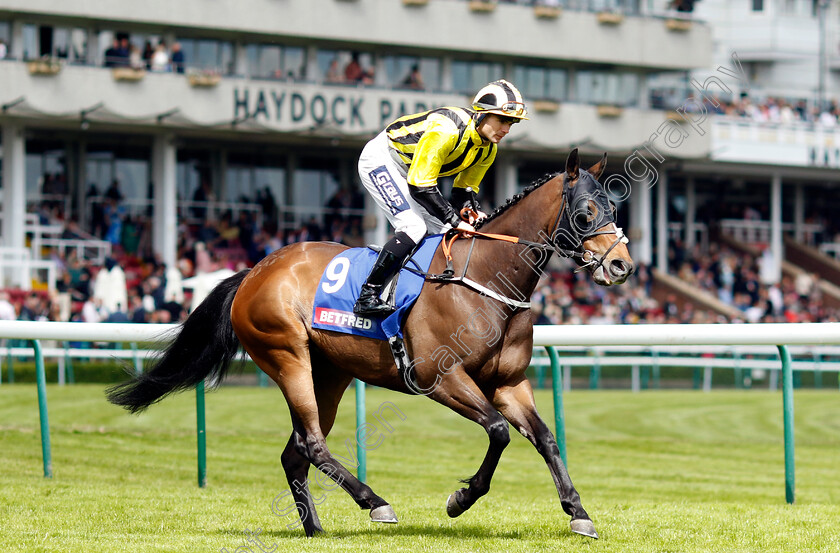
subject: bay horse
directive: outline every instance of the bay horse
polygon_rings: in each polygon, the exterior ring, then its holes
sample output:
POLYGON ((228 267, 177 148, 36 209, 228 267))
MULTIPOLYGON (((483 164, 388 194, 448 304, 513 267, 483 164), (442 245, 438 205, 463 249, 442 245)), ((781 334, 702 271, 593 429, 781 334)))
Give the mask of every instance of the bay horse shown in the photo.
MULTIPOLYGON (((400 373, 386 341, 312 328, 313 297, 324 269, 346 246, 323 242, 297 243, 277 250, 252 268, 222 281, 192 313, 151 370, 107 390, 108 399, 136 414, 172 392, 189 389, 206 378, 211 385, 220 382, 242 346, 258 366, 279 386, 290 408, 293 431, 280 458, 296 503, 307 537, 323 530, 305 482, 312 464, 341 486, 375 522, 398 522, 392 506, 332 457, 325 440, 334 423, 340 399, 354 378, 379 387, 410 394, 421 393, 483 427, 489 436, 489 447, 478 471, 447 499, 447 515, 457 517, 487 493, 501 454, 509 442, 509 423, 534 445, 545 459, 573 531, 597 539, 597 534, 563 463, 554 437, 536 410, 532 388, 525 374, 532 355, 533 317, 526 303, 507 298, 529 299, 553 250, 571 257, 600 285, 622 284, 634 269, 621 229, 615 225, 613 209, 599 180, 606 163, 606 155, 587 171, 580 169, 576 148, 566 159, 565 172, 544 177, 492 213, 478 228, 483 232, 517 236, 519 243, 480 238, 460 239, 451 246, 454 271, 506 293, 488 296, 455 282, 428 281, 404 323, 405 347, 411 359, 433 360, 411 366, 411 379, 400 373)), ((439 247, 428 271, 441 273, 447 263, 439 247)))

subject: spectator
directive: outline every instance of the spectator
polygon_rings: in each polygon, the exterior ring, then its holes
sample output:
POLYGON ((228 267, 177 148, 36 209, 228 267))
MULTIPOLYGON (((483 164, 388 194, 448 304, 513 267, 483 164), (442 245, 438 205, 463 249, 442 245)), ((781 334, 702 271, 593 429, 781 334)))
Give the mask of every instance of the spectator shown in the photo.
POLYGON ((14 306, 10 301, 10 297, 7 291, 0 291, 0 320, 17 320, 17 315, 16 310, 14 306))
POLYGON ((44 305, 39 296, 36 292, 30 292, 25 298, 18 315, 18 320, 25 321, 42 321, 47 320, 46 314, 47 310, 44 305))
POLYGON ((105 267, 98 272, 94 283, 94 297, 100 299, 104 308, 110 313, 123 309, 128 305, 126 281, 126 277, 123 270, 114 258, 108 257, 105 262, 105 267))
POLYGON ((326 74, 325 81, 328 83, 340 83, 344 82, 344 78, 339 67, 339 61, 336 55, 331 61, 328 69, 326 74))
POLYGON ((828 110, 824 110, 819 114, 818 123, 822 126, 828 128, 833 128, 837 126, 837 119, 835 115, 832 111, 828 110))
POLYGON ((144 308, 142 297, 137 293, 135 292, 130 296, 129 303, 128 317, 132 323, 144 323, 148 322, 148 314, 144 308))
POLYGON ((182 74, 185 72, 185 58, 180 42, 175 42, 172 47, 171 61, 172 63, 172 71, 182 74))
POLYGON ((117 203, 115 199, 109 197, 103 210, 106 227, 104 239, 115 246, 121 245, 123 227, 123 223, 126 213, 125 208, 117 203))
POLYGON ((109 313, 107 311, 102 305, 102 300, 91 296, 84 304, 81 311, 81 318, 82 322, 91 323, 98 323, 104 321, 107 317, 109 313))
POLYGON ((262 190, 258 190, 256 196, 256 202, 260 204, 263 217, 266 222, 273 222, 277 221, 278 213, 278 206, 271 190, 269 186, 265 186, 262 190))
POLYGON ((424 87, 422 76, 420 72, 419 64, 414 64, 411 69, 409 73, 403 80, 400 85, 410 89, 423 89, 424 87))
POLYGON ((672 0, 670 3, 669 8, 677 11, 682 12, 688 13, 693 12, 695 0, 672 0))
POLYGON ((105 193, 105 198, 114 200, 117 202, 121 202, 124 198, 120 188, 119 180, 114 179, 109 187, 105 193))
POLYGON ((366 70, 362 68, 359 60, 361 55, 357 52, 353 52, 351 56, 351 60, 345 68, 344 75, 346 83, 355 83, 372 84, 373 80, 373 71, 370 69, 366 70))
POLYGON ((120 66, 125 67, 129 66, 130 50, 130 44, 129 40, 127 36, 122 36, 119 40, 119 45, 117 51, 117 65, 120 66))
POLYGON ((196 189, 192 199, 197 205, 193 206, 191 209, 193 216, 203 222, 205 220, 207 213, 207 209, 206 202, 215 202, 215 197, 209 180, 203 177, 200 184, 196 189))
POLYGON ((145 65, 142 59, 142 54, 139 48, 135 45, 131 44, 129 48, 129 65, 132 69, 139 70, 145 69, 145 65))
POLYGON ((167 53, 165 42, 161 40, 155 49, 151 59, 151 71, 164 72, 170 71, 170 57, 168 51, 167 53))
POLYGON ((120 44, 119 39, 115 37, 112 42, 112 46, 105 50, 104 57, 104 67, 116 67, 120 66, 120 44))
POLYGON ((131 322, 126 311, 124 310, 123 306, 118 304, 116 310, 110 313, 106 317, 103 322, 112 323, 126 323, 131 322))
POLYGON ((183 304, 184 300, 184 292, 182 282, 183 278, 180 269, 175 266, 165 268, 165 278, 164 297, 171 301, 183 304))
POLYGON ((149 70, 151 69, 151 60, 154 53, 154 49, 152 46, 151 42, 148 40, 145 42, 142 54, 142 58, 146 69, 149 70))

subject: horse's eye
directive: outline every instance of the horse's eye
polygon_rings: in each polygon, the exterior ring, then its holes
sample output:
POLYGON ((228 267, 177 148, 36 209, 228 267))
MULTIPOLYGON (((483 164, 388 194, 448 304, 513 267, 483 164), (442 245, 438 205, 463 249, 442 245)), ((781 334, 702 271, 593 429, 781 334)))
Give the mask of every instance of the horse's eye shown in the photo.
POLYGON ((574 223, 575 227, 580 231, 586 231, 590 225, 590 221, 592 220, 592 215, 590 210, 587 205, 585 206, 575 212, 574 223))

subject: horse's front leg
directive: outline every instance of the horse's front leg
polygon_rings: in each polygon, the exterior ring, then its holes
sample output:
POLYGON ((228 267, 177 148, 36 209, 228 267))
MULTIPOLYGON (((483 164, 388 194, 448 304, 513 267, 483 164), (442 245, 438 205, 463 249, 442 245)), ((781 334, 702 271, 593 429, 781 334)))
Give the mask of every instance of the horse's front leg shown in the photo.
POLYGON ((448 407, 468 419, 478 423, 485 429, 489 438, 489 447, 481 465, 476 473, 470 478, 462 481, 469 486, 460 489, 450 495, 447 502, 447 512, 450 517, 457 517, 472 506, 478 499, 488 493, 491 480, 503 451, 510 441, 508 423, 485 396, 472 379, 459 367, 442 379, 437 387, 429 394, 430 398, 448 407))
POLYGON ((571 528, 574 532, 593 538, 598 537, 593 523, 581 504, 580 497, 571 480, 562 459, 554 436, 537 412, 532 389, 528 380, 524 376, 517 382, 498 388, 493 398, 494 405, 515 428, 533 444, 546 461, 558 492, 563 510, 571 516, 571 528))

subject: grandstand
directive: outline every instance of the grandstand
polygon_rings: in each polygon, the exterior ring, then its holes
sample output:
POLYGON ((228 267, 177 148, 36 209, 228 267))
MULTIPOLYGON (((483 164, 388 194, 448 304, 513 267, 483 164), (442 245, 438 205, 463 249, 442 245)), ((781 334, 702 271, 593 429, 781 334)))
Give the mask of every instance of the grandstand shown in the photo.
MULTIPOLYGON (((492 2, 458 0, 247 0, 231 3, 184 0, 174 3, 70 2, 7 0, 0 7, 0 124, 2 128, 2 239, 0 277, 20 317, 62 319, 115 317, 89 297, 107 258, 117 258, 129 289, 118 310, 126 319, 165 322, 185 317, 190 301, 178 295, 179 280, 252 265, 268 252, 292 241, 330 239, 353 245, 383 241, 387 225, 361 191, 354 165, 364 143, 399 114, 442 105, 465 105, 478 87, 500 76, 517 83, 528 101, 532 120, 513 128, 482 188, 483 202, 495 206, 545 173, 559 171, 569 149, 579 147, 586 162, 609 152, 606 182, 641 269, 632 284, 608 291, 576 277, 563 262, 552 266, 554 277, 538 290, 542 323, 606 322, 835 321, 840 300, 836 212, 840 133, 837 129, 838 3, 804 1, 703 0, 691 11, 668 0, 591 0, 492 2), (343 69, 356 54, 365 72, 350 82, 343 69), (423 79, 406 80, 416 64, 423 79)), ((206 288, 214 278, 190 281, 206 288)))

